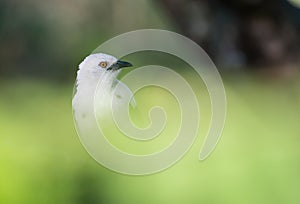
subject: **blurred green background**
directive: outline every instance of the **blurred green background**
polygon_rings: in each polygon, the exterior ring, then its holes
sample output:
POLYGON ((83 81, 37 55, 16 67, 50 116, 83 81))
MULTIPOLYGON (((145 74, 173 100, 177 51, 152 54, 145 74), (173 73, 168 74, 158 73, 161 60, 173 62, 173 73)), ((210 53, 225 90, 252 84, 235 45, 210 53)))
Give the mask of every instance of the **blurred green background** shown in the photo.
MULTIPOLYGON (((0 204, 39 203, 87 204, 92 203, 269 203, 300 203, 300 197, 300 108, 300 79, 298 62, 299 10, 285 1, 236 1, 232 0, 204 1, 159 1, 99 0, 76 1, 1 0, 0 5, 0 184, 0 204), (209 122, 209 101, 203 84, 199 83, 198 91, 203 118, 198 139, 184 158, 167 170, 150 176, 130 176, 118 174, 101 166, 90 157, 81 144, 75 130, 73 122, 71 101, 78 64, 101 43, 119 34, 132 30, 146 28, 155 28, 171 30, 187 36, 199 43, 210 55, 220 70, 224 82, 228 102, 227 119, 222 137, 216 149, 209 158, 199 163, 197 159, 209 122), (280 34, 276 31, 284 27, 289 35, 280 34), (245 35, 245 27, 253 31, 253 35, 245 35), (243 41, 253 42, 253 47, 250 46, 243 41), (271 18, 274 14, 279 20, 271 18), (259 36, 254 35, 258 29, 259 36)), ((151 105, 156 102, 161 103, 170 109, 177 108, 167 93, 153 89, 137 95, 138 100, 151 105)), ((156 63, 163 64, 169 57, 153 53, 142 53, 127 58, 137 66, 156 63)), ((175 58, 171 63, 190 80, 195 80, 175 58)), ((121 143, 124 148, 132 149, 125 143, 121 143)))

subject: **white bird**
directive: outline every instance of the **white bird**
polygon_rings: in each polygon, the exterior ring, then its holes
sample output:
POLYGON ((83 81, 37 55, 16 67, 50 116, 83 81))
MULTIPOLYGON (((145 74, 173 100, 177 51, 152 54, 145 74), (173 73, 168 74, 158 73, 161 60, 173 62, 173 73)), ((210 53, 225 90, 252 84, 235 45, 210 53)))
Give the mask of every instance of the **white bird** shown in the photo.
POLYGON ((121 70, 121 68, 133 66, 130 62, 121 61, 114 57, 106 54, 100 53, 92 54, 88 56, 80 63, 76 81, 76 91, 72 103, 75 119, 78 122, 82 120, 91 114, 94 114, 95 112, 94 106, 101 105, 94 102, 101 102, 102 106, 106 104, 102 110, 104 112, 109 109, 107 105, 114 99, 114 108, 117 108, 125 104, 128 108, 128 101, 134 108, 136 104, 132 93, 129 88, 117 79, 117 77, 121 70), (114 89, 117 87, 118 85, 118 89, 114 89))

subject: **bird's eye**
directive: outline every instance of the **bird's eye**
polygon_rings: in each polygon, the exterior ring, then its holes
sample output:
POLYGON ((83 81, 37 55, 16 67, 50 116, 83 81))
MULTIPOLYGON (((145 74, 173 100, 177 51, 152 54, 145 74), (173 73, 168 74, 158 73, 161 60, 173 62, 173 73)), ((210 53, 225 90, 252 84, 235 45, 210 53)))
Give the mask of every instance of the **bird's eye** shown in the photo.
POLYGON ((100 67, 105 68, 107 67, 107 62, 100 62, 99 65, 100 67))

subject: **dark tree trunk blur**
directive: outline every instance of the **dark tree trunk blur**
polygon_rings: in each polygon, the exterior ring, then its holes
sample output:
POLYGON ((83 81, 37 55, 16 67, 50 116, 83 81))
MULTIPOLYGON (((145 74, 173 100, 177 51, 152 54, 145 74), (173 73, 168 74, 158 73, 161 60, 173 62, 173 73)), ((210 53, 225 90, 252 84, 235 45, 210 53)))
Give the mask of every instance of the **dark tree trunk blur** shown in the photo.
POLYGON ((190 0, 159 0, 161 4, 182 34, 190 38, 202 46, 219 66, 220 68, 225 67, 273 67, 284 67, 298 62, 300 46, 299 38, 300 10, 290 4, 285 0, 204 0, 200 1, 190 0))

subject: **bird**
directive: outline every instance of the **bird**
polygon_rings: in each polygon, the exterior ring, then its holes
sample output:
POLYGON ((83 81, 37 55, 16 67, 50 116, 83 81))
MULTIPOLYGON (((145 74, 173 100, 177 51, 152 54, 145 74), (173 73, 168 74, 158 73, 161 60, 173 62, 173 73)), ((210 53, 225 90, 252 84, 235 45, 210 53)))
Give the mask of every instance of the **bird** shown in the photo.
POLYGON ((77 72, 76 84, 75 88, 74 95, 72 102, 73 112, 75 119, 78 122, 82 121, 89 116, 95 113, 95 108, 99 107, 100 114, 102 115, 106 114, 109 110, 110 101, 114 101, 113 107, 116 109, 120 108, 124 108, 124 106, 128 106, 128 101, 131 106, 135 108, 136 104, 133 94, 127 86, 119 80, 117 78, 123 68, 132 67, 133 65, 128 62, 119 60, 115 57, 104 53, 96 53, 88 56, 79 64, 79 68, 77 72))

